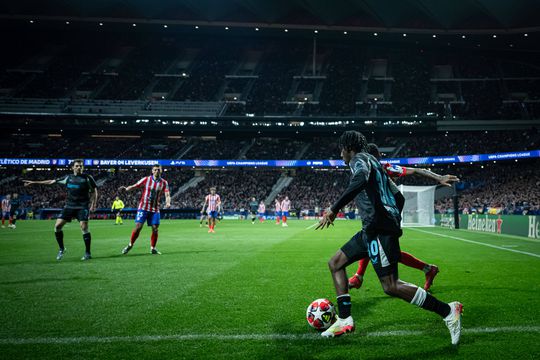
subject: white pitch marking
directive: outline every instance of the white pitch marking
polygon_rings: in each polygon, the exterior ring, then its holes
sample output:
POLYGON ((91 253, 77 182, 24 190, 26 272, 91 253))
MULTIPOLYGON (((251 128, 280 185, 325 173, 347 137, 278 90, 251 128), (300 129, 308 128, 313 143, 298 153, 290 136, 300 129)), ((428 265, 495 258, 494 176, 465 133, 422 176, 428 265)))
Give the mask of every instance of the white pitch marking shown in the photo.
POLYGON ((483 243, 454 236, 447 235, 429 231, 417 229, 411 229, 411 230, 425 233, 433 235, 440 236, 457 240, 461 241, 489 247, 507 251, 518 253, 531 256, 540 258, 540 255, 538 254, 528 252, 517 250, 507 248, 490 244, 483 243))
MULTIPOLYGON (((101 337, 97 336, 81 337, 62 337, 28 338, 8 338, 0 339, 0 345, 55 344, 100 343, 135 342, 174 341, 195 341, 206 340, 229 341, 238 341, 253 340, 257 341, 280 340, 327 340, 316 333, 310 333, 306 334, 232 334, 228 335, 218 334, 190 334, 131 336, 119 336, 101 337)), ((461 333, 468 334, 481 334, 500 333, 504 332, 509 333, 540 333, 540 326, 509 326, 507 327, 486 327, 463 329, 461 333)), ((390 331, 385 331, 366 333, 358 332, 358 336, 373 337, 391 337, 414 336, 431 334, 433 332, 421 331, 399 330, 394 330, 390 331)))
POLYGON ((319 224, 319 222, 317 222, 313 224, 306 228, 305 227, 306 231, 308 229, 310 229, 319 224))

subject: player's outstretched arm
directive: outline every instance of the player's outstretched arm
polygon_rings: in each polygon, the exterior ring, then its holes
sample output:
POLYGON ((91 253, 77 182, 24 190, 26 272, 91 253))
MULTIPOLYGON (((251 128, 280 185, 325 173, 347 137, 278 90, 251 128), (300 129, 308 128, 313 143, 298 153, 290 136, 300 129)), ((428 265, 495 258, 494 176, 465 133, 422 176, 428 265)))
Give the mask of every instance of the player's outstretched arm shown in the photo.
POLYGON ((132 190, 132 189, 136 187, 136 184, 128 186, 127 187, 125 186, 121 186, 117 189, 120 191, 124 191, 128 192, 132 190))
POLYGON ((165 192, 165 204, 164 208, 166 209, 170 208, 171 204, 171 199, 170 192, 166 191, 168 192, 165 192))
POLYGON ((406 174, 409 175, 415 174, 435 180, 442 185, 446 186, 450 186, 454 182, 458 182, 459 178, 454 175, 440 175, 429 170, 420 168, 412 168, 406 167, 406 174))
POLYGON ((23 180, 23 182, 25 187, 35 184, 42 185, 51 185, 56 183, 56 180, 53 179, 54 180, 31 181, 29 180, 23 180))
POLYGON ((88 209, 92 212, 94 212, 96 208, 97 204, 98 197, 98 193, 97 189, 94 189, 92 192, 92 197, 90 205, 90 209, 88 209))

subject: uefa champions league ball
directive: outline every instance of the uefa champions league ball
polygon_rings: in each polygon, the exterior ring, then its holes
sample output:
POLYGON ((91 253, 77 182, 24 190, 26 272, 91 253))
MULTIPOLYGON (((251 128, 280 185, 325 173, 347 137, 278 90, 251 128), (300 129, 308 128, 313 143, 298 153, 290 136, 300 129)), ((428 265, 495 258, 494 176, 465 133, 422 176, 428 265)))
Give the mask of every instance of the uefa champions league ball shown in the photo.
POLYGON ((317 299, 312 302, 307 308, 306 317, 308 324, 312 327, 318 330, 324 330, 328 328, 336 319, 336 315, 334 307, 332 303, 327 299, 317 299))

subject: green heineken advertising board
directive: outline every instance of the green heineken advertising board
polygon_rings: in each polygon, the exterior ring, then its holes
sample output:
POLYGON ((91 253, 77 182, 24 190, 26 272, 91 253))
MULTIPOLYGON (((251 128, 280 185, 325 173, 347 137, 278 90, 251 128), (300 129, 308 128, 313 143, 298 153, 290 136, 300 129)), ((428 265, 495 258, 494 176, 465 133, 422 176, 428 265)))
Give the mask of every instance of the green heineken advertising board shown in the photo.
MULTIPOLYGON (((535 239, 540 239, 540 216, 507 215, 461 214, 459 217, 460 221, 459 228, 463 229, 498 234, 506 234, 527 237, 535 239)), ((454 214, 436 214, 436 224, 443 227, 454 228, 454 214)))

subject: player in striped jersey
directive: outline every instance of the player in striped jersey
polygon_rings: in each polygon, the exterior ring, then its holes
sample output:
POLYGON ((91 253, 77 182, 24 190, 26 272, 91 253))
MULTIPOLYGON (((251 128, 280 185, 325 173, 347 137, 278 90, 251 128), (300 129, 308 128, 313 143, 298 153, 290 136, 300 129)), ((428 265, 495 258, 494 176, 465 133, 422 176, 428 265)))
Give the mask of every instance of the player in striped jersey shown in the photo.
POLYGON ((282 226, 284 227, 288 227, 287 221, 288 215, 289 217, 289 212, 291 205, 291 203, 287 195, 281 203, 281 210, 282 226))
POLYGON ((220 196, 216 192, 216 188, 211 186, 210 193, 205 198, 202 210, 201 209, 201 214, 204 214, 205 210, 208 215, 209 230, 207 231, 210 233, 215 233, 215 227, 216 219, 221 208, 221 200, 220 196))
POLYGON ((1 207, 2 213, 2 228, 5 228, 5 220, 8 219, 9 223, 10 226, 11 224, 10 214, 11 206, 11 201, 10 203, 11 195, 9 194, 7 195, 6 195, 4 199, 2 199, 1 207))
POLYGON ((263 201, 264 200, 261 200, 258 207, 258 212, 259 220, 261 223, 264 222, 266 209, 265 205, 263 201))
POLYGON ((158 230, 160 223, 160 198, 163 193, 165 197, 165 204, 164 208, 169 208, 171 200, 168 183, 166 180, 161 177, 163 171, 161 165, 154 165, 152 168, 152 175, 140 179, 137 183, 126 187, 121 185, 120 190, 130 191, 135 188, 140 188, 143 190, 135 221, 136 225, 132 232, 129 244, 122 250, 122 254, 127 254, 132 248, 142 229, 144 222, 148 225, 152 227, 151 242, 151 254, 161 254, 156 248, 158 237, 158 230))
POLYGON ((276 225, 279 225, 281 216, 281 202, 280 202, 278 197, 276 197, 275 202, 275 209, 276 225))

